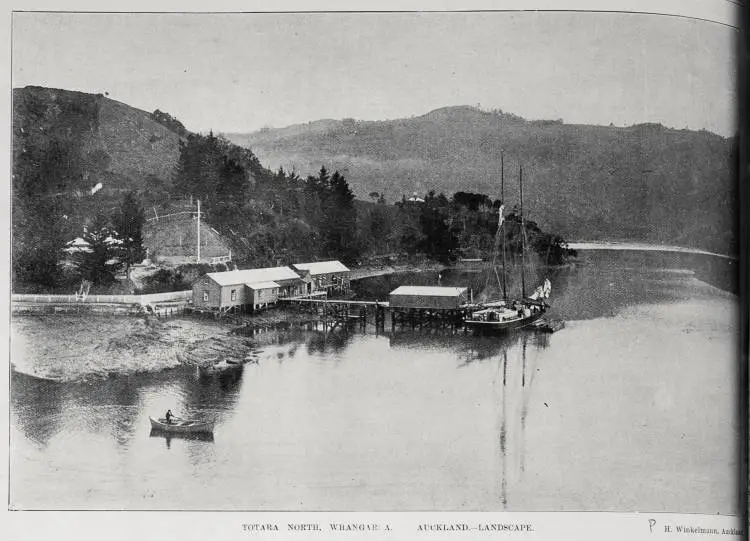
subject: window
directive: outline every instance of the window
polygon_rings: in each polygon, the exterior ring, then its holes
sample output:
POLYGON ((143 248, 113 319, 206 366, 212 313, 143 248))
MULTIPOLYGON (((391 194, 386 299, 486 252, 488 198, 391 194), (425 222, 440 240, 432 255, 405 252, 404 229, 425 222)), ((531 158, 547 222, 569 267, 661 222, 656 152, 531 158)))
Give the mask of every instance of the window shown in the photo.
POLYGON ((208 301, 209 297, 209 293, 208 290, 204 290, 203 293, 203 301, 208 301))
POLYGON ((231 291, 231 301, 236 301, 237 299, 237 291, 238 290, 234 289, 232 290, 231 291))
POLYGON ((209 278, 207 277, 205 277, 203 281, 204 286, 209 284, 209 278))

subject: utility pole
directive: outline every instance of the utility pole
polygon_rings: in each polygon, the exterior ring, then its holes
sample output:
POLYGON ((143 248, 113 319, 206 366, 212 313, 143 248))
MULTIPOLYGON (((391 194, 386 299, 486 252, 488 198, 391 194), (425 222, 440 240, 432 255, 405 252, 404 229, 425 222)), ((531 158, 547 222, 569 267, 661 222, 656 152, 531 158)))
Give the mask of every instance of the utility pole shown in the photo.
POLYGON ((197 203, 197 262, 200 263, 201 256, 200 237, 200 228, 201 218, 200 205, 200 201, 198 198, 197 203))

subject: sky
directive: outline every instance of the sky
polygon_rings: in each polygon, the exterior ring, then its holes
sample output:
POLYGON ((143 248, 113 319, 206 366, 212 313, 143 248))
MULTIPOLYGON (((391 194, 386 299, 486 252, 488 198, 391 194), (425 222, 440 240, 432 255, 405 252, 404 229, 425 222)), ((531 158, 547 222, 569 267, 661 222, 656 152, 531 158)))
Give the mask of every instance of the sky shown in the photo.
POLYGON ((706 129, 726 136, 735 134, 736 100, 735 29, 720 24, 677 17, 626 13, 484 12, 480 13, 150 14, 18 13, 12 15, 12 86, 36 85, 107 94, 111 98, 148 111, 159 109, 177 117, 192 131, 243 132, 307 122, 322 118, 380 120, 415 116, 449 105, 477 105, 484 109, 499 109, 531 119, 561 119, 566 122, 621 126, 644 122, 659 122, 672 128, 706 129))

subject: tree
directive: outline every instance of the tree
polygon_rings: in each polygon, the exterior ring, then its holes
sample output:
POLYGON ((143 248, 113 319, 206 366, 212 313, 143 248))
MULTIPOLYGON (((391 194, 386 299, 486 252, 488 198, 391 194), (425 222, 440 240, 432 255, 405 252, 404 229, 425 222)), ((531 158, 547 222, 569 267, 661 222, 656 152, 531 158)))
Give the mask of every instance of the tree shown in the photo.
POLYGON ((117 236, 122 242, 122 249, 124 262, 129 268, 129 264, 138 263, 143 260, 145 253, 142 243, 142 230, 145 218, 144 211, 137 198, 134 192, 130 191, 124 197, 120 208, 115 216, 114 225, 117 236))
MULTIPOLYGON (((12 264, 14 283, 22 283, 47 290, 53 289, 60 284, 62 277, 60 262, 64 245, 65 216, 72 213, 74 192, 82 187, 81 157, 80 142, 76 138, 50 133, 49 129, 22 129, 19 115, 14 115, 12 227, 12 264)), ((45 107, 43 103, 30 104, 36 122, 43 123, 45 107)))
POLYGON ((220 167, 217 181, 216 191, 217 199, 224 201, 240 202, 244 199, 246 191, 248 187, 247 177, 247 173, 244 167, 236 161, 225 156, 220 167))
POLYGON ((55 209, 52 198, 43 198, 35 202, 22 200, 14 194, 13 203, 12 267, 14 288, 19 284, 34 285, 34 289, 51 290, 60 285, 62 278, 60 260, 64 246, 63 227, 59 214, 55 209))
POLYGON ((435 195, 434 191, 430 191, 421 207, 420 223, 424 237, 420 245, 421 250, 429 256, 442 262, 448 262, 455 259, 458 247, 457 228, 450 221, 450 205, 444 194, 435 195))
POLYGON ((108 284, 114 282, 116 273, 123 266, 123 258, 122 241, 118 239, 116 233, 107 225, 107 221, 103 214, 99 213, 90 226, 84 228, 84 232, 82 238, 87 245, 73 253, 73 260, 82 279, 88 280, 95 284, 108 284))
POLYGON ((419 221, 419 217, 421 210, 416 206, 409 204, 404 197, 402 202, 396 204, 397 210, 395 214, 390 236, 390 242, 391 246, 396 246, 400 251, 404 251, 410 254, 416 253, 425 237, 419 221))
MULTIPOLYGON (((338 257, 347 262, 355 261, 359 254, 356 231, 356 210, 353 203, 355 197, 343 175, 336 171, 330 178, 327 189, 321 185, 324 194, 323 205, 324 212, 321 227, 321 234, 324 246, 324 250, 329 256, 338 257)), ((326 173, 323 168, 320 173, 326 173)))
POLYGON ((324 207, 330 180, 329 175, 325 167, 321 167, 318 176, 309 175, 305 181, 300 202, 302 217, 315 229, 322 231, 325 218, 325 212, 328 210, 324 207))
POLYGON ((196 134, 189 135, 186 142, 180 142, 180 153, 174 185, 179 194, 190 195, 203 200, 212 200, 219 183, 220 170, 224 160, 221 141, 211 133, 207 136, 196 134))

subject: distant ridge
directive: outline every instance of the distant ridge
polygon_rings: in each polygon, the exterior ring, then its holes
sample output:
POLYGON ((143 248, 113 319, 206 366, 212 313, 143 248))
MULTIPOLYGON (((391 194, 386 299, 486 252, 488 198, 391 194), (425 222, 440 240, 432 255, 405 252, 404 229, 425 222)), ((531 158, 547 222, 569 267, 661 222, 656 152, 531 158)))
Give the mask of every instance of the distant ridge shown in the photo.
POLYGON ((720 253, 736 253, 735 221, 736 197, 735 167, 737 140, 704 131, 679 130, 651 122, 627 127, 564 124, 561 120, 529 120, 500 110, 486 111, 469 105, 439 108, 420 116, 385 121, 323 120, 276 129, 270 128, 251 133, 229 133, 225 136, 236 144, 250 148, 267 167, 293 169, 304 175, 316 171, 321 165, 344 172, 357 197, 368 199, 371 192, 383 193, 391 203, 415 192, 422 194, 432 189, 438 192, 474 191, 500 197, 500 156, 502 151, 505 163, 506 202, 512 206, 518 202, 518 169, 523 163, 525 179, 525 198, 531 217, 544 228, 558 232, 565 237, 597 240, 624 239, 694 247, 720 253))

